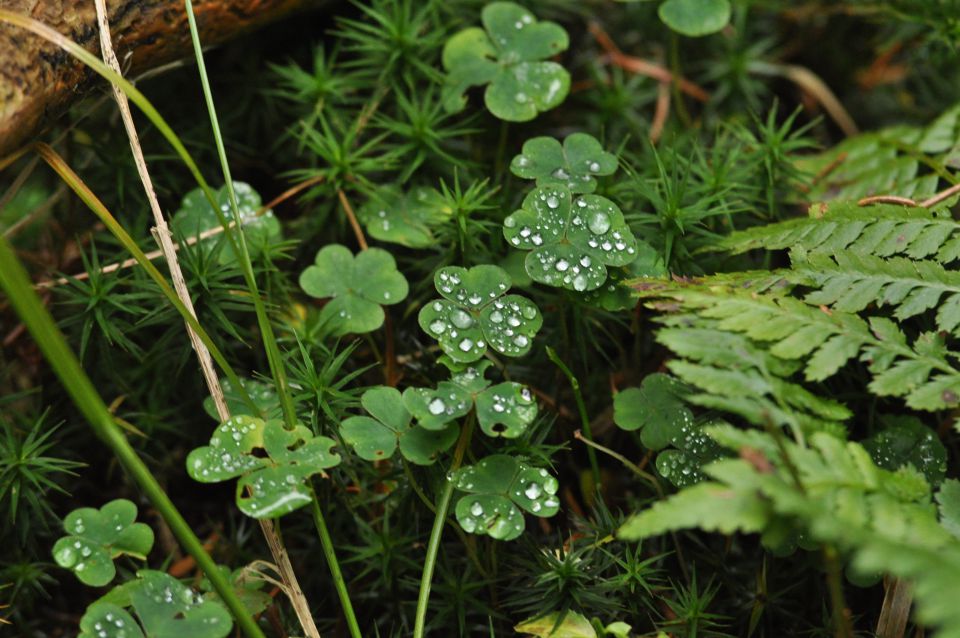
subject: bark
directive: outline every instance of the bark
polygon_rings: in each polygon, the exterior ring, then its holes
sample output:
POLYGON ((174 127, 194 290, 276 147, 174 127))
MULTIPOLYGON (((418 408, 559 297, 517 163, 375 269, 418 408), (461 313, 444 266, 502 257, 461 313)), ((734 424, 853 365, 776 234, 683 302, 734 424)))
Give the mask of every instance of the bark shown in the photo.
MULTIPOLYGON (((0 28, 0 158, 27 142, 55 121, 72 104, 97 85, 97 75, 53 45, 19 28, 3 24, 0 28)), ((107 5, 114 46, 118 58, 128 78, 193 54, 183 0, 108 0, 107 5)), ((195 0, 194 6, 201 37, 205 46, 218 44, 307 7, 319 5, 324 0, 195 0)), ((27 15, 56 29, 100 57, 95 5, 92 0, 0 0, 0 7, 27 15)))

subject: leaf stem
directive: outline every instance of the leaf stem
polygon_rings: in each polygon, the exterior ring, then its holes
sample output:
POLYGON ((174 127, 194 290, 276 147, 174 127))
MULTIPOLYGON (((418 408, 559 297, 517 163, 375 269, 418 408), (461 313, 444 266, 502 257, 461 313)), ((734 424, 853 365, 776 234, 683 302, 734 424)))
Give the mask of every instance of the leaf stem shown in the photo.
MULTIPOLYGON (((436 507, 436 514, 428 544, 421 581, 415 618, 414 638, 422 638, 425 634, 426 618, 433 575, 442 534, 450 504, 455 488, 455 482, 446 477, 444 488, 436 507)), ((457 443, 449 471, 454 472, 460 468, 475 425, 475 413, 471 413, 457 443)))
POLYGON ((329 567, 347 624, 350 634, 352 638, 362 638, 362 637, 354 611, 347 586, 338 562, 333 542, 328 529, 315 491, 311 485, 312 506, 313 516, 323 552, 329 567))
MULTIPOLYGON (((585 404, 581 393, 579 381, 566 364, 562 361, 554 350, 548 346, 546 352, 548 357, 561 371, 568 379, 574 394, 581 422, 583 437, 585 442, 593 443, 592 429, 585 404)), ((588 444, 587 451, 592 473, 595 488, 600 488, 601 480, 599 466, 594 448, 588 444)))
POLYGON ((159 512, 184 549, 194 558, 234 617, 241 631, 249 638, 264 638, 263 634, 234 591, 232 585, 210 556, 144 462, 139 457, 116 424, 113 417, 48 312, 33 289, 29 277, 4 236, 0 235, 0 285, 17 313, 33 336, 40 349, 76 405, 95 433, 111 450, 124 468, 159 512))

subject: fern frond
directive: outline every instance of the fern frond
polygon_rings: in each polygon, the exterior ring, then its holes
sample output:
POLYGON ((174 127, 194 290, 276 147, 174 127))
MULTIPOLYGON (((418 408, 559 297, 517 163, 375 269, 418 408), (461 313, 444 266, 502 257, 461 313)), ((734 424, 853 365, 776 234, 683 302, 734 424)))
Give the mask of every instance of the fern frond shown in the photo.
POLYGON ((804 298, 808 304, 825 305, 842 312, 858 312, 875 303, 879 306, 895 306, 895 318, 902 320, 936 309, 936 325, 940 330, 957 334, 960 327, 960 271, 949 271, 937 262, 896 257, 885 259, 849 251, 840 251, 832 257, 820 254, 812 254, 795 261, 787 277, 794 282, 819 289, 804 298))
POLYGON ((755 249, 777 250, 791 248, 802 248, 808 251, 835 253, 843 250, 882 257, 902 255, 915 259, 932 258, 944 264, 960 259, 960 224, 952 219, 947 211, 907 207, 885 204, 862 207, 851 201, 840 201, 829 204, 816 204, 810 208, 809 216, 734 232, 717 243, 717 249, 737 253, 755 249))
MULTIPOLYGON (((746 335, 753 340, 765 343, 772 356, 789 360, 803 360, 805 378, 809 381, 820 381, 833 375, 852 359, 857 358, 867 363, 874 376, 870 389, 877 395, 903 397, 910 408, 922 410, 938 410, 960 405, 960 369, 956 362, 958 355, 946 349, 943 337, 933 333, 924 333, 911 345, 904 334, 894 322, 880 317, 870 318, 869 322, 856 315, 813 306, 788 296, 757 293, 713 285, 709 278, 698 282, 670 282, 640 292, 640 297, 660 300, 650 305, 671 313, 682 313, 680 320, 667 318, 666 323, 684 330, 703 327, 746 335)), ((682 334, 668 333, 671 347, 684 357, 688 351, 682 334)), ((722 349, 719 339, 713 349, 722 349)), ((706 355, 702 352, 698 357, 702 361, 706 355)), ((718 351, 715 356, 728 356, 718 351)))

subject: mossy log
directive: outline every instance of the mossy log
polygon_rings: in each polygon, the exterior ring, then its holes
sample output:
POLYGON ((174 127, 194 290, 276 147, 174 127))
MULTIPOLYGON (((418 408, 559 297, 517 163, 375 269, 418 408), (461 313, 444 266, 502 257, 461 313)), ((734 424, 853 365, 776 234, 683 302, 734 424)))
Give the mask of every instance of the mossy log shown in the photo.
MULTIPOLYGON (((71 105, 97 85, 97 75, 52 44, 18 27, 4 24, 0 26, 0 157, 29 141, 55 121, 71 105)), ((192 55, 190 34, 183 0, 106 0, 113 44, 125 75, 133 77, 143 72, 192 55)), ((305 8, 321 4, 322 0, 195 0, 194 7, 202 40, 205 45, 215 45, 305 8)), ((95 4, 92 0, 0 0, 0 8, 23 14, 48 25, 100 57, 95 4)))

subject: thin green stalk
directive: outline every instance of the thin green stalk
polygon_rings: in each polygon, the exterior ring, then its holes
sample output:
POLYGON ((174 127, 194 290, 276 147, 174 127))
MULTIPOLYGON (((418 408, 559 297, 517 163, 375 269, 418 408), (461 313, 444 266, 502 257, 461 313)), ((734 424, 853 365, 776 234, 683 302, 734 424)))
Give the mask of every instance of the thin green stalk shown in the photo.
MULTIPOLYGON (((552 348, 546 347, 547 356, 564 374, 568 379, 573 391, 577 405, 580 418, 582 431, 585 442, 593 443, 592 430, 589 417, 582 395, 578 379, 552 348)), ((587 451, 595 487, 600 488, 601 480, 599 466, 594 448, 588 445, 587 451)))
MULTIPOLYGON (((436 514, 428 543, 421 581, 415 618, 414 638, 422 638, 425 634, 426 619, 433 575, 439 550, 440 542, 451 500, 455 489, 455 482, 446 478, 444 488, 436 507, 436 514)), ((458 441, 449 471, 454 472, 460 468, 475 425, 475 413, 471 413, 458 441)))
POLYGON ((230 364, 194 315, 184 305, 172 287, 134 240, 104 205, 82 180, 51 147, 45 144, 36 144, 36 150, 39 155, 87 206, 132 256, 159 288, 162 293, 197 335, 202 343, 206 346, 212 357, 245 403, 256 413, 260 410, 253 401, 230 364))
MULTIPOLYGON (((186 11, 204 96, 231 206, 235 227, 239 259, 246 284, 252 297, 259 326, 272 375, 280 401, 285 421, 289 427, 293 427, 297 420, 295 409, 289 392, 283 359, 276 344, 276 338, 259 291, 242 228, 242 221, 228 163, 204 60, 195 17, 191 0, 185 0, 186 11)), ((219 207, 214 206, 214 211, 219 211, 219 207)))
POLYGON ((316 493, 311 486, 312 508, 314 520, 323 552, 328 564, 350 633, 353 638, 362 638, 347 587, 336 556, 333 542, 326 524, 316 493))
POLYGON ((34 290, 28 275, 7 240, 0 234, 0 284, 18 315, 31 333, 46 358, 76 405, 98 437, 112 450, 121 464, 160 513, 175 536, 186 551, 192 555, 234 617, 243 633, 250 638, 263 638, 263 634, 238 597, 228 579, 215 563, 150 471, 129 443, 116 424, 110 412, 34 290))
POLYGON ((588 446, 608 455, 619 461, 636 475, 653 487, 657 494, 662 500, 665 496, 662 487, 654 475, 646 472, 623 455, 607 447, 586 438, 580 430, 574 431, 574 438, 578 439, 588 446))

